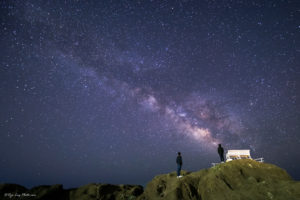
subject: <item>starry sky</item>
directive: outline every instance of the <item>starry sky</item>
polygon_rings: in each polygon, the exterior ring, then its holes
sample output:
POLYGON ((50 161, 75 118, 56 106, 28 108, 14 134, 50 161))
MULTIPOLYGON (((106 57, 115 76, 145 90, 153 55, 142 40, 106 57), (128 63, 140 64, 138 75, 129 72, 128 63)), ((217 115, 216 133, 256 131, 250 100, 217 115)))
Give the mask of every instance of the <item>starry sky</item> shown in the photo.
POLYGON ((300 105, 299 101, 300 67, 300 2, 296 0, 267 1, 253 0, 208 0, 194 1, 190 0, 100 1, 45 1, 39 0, 11 1, 5 0, 0 2, 0 43, 1 47, 0 64, 0 181, 19 184, 29 187, 44 184, 63 184, 67 188, 95 182, 118 184, 145 184, 158 174, 168 173, 176 169, 175 159, 178 151, 182 152, 184 170, 195 171, 210 167, 212 162, 218 162, 217 144, 221 143, 225 149, 250 149, 253 158, 264 157, 266 162, 275 164, 287 170, 294 179, 300 180, 300 105))

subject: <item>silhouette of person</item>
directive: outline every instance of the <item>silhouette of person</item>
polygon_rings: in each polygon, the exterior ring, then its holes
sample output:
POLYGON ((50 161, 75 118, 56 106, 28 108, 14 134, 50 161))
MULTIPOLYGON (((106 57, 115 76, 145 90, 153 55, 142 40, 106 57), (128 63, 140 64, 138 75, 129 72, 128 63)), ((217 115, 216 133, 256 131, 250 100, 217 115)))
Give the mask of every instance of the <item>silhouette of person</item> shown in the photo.
POLYGON ((222 146, 220 145, 222 144, 219 144, 218 149, 218 153, 220 157, 221 162, 224 162, 224 150, 222 146))
POLYGON ((182 153, 178 152, 178 155, 176 159, 177 167, 177 178, 181 178, 182 176, 180 174, 181 169, 182 165, 182 159, 181 154, 182 153))

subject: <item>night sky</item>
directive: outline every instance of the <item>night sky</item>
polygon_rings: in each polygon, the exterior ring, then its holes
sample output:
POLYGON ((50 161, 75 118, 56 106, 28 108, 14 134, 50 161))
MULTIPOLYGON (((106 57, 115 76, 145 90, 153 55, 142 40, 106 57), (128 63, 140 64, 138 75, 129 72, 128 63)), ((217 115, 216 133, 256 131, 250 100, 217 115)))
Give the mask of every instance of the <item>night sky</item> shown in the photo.
POLYGON ((218 162, 217 144, 222 143, 225 149, 250 149, 253 158, 264 157, 266 162, 275 164, 285 169, 296 180, 300 180, 300 54, 300 0, 249 1, 175 0, 129 1, 43 1, 18 1, 2 0, 1 4, 0 45, 0 182, 20 184, 29 187, 44 184, 63 184, 67 188, 95 182, 118 184, 146 184, 156 175, 177 170, 175 161, 178 150, 183 153, 183 170, 194 171, 210 167, 212 162, 218 162))

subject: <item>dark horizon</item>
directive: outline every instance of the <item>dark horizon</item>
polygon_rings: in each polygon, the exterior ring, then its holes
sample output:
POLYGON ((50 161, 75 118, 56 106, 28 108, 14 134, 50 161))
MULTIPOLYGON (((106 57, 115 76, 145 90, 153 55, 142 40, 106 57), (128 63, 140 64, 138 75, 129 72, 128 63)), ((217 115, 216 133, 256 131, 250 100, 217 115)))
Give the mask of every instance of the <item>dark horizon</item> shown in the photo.
POLYGON ((195 1, 189 0, 177 1, 76 1, 72 2, 28 0, 24 1, 1 1, 1 25, 0 83, 0 149, 2 153, 0 164, 0 181, 14 183, 29 187, 40 185, 63 184, 66 189, 94 182, 121 184, 137 184, 144 185, 156 175, 176 170, 176 155, 179 150, 183 157, 183 170, 194 171, 210 167, 212 162, 218 162, 217 146, 220 142, 225 149, 250 149, 253 158, 264 157, 266 162, 274 164, 286 170, 296 180, 300 180, 299 146, 300 142, 300 107, 299 100, 300 54, 300 2, 295 0, 287 1, 195 1))

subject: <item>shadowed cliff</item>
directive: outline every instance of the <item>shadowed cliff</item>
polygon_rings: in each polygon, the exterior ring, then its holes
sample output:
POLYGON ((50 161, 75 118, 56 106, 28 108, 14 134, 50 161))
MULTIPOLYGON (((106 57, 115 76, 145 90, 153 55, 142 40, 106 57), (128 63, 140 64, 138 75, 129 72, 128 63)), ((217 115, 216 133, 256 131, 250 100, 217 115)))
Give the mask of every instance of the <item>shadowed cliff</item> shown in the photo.
POLYGON ((28 189, 16 184, 0 184, 0 199, 37 199, 46 200, 50 199, 63 200, 134 200, 157 200, 161 199, 168 200, 264 200, 300 200, 300 181, 293 181, 286 171, 272 164, 262 163, 246 159, 248 160, 237 160, 221 164, 211 168, 193 172, 182 171, 183 177, 178 179, 175 172, 156 176, 146 185, 144 192, 142 186, 128 185, 90 184, 72 189, 63 189, 62 185, 44 186, 40 186, 28 189))

